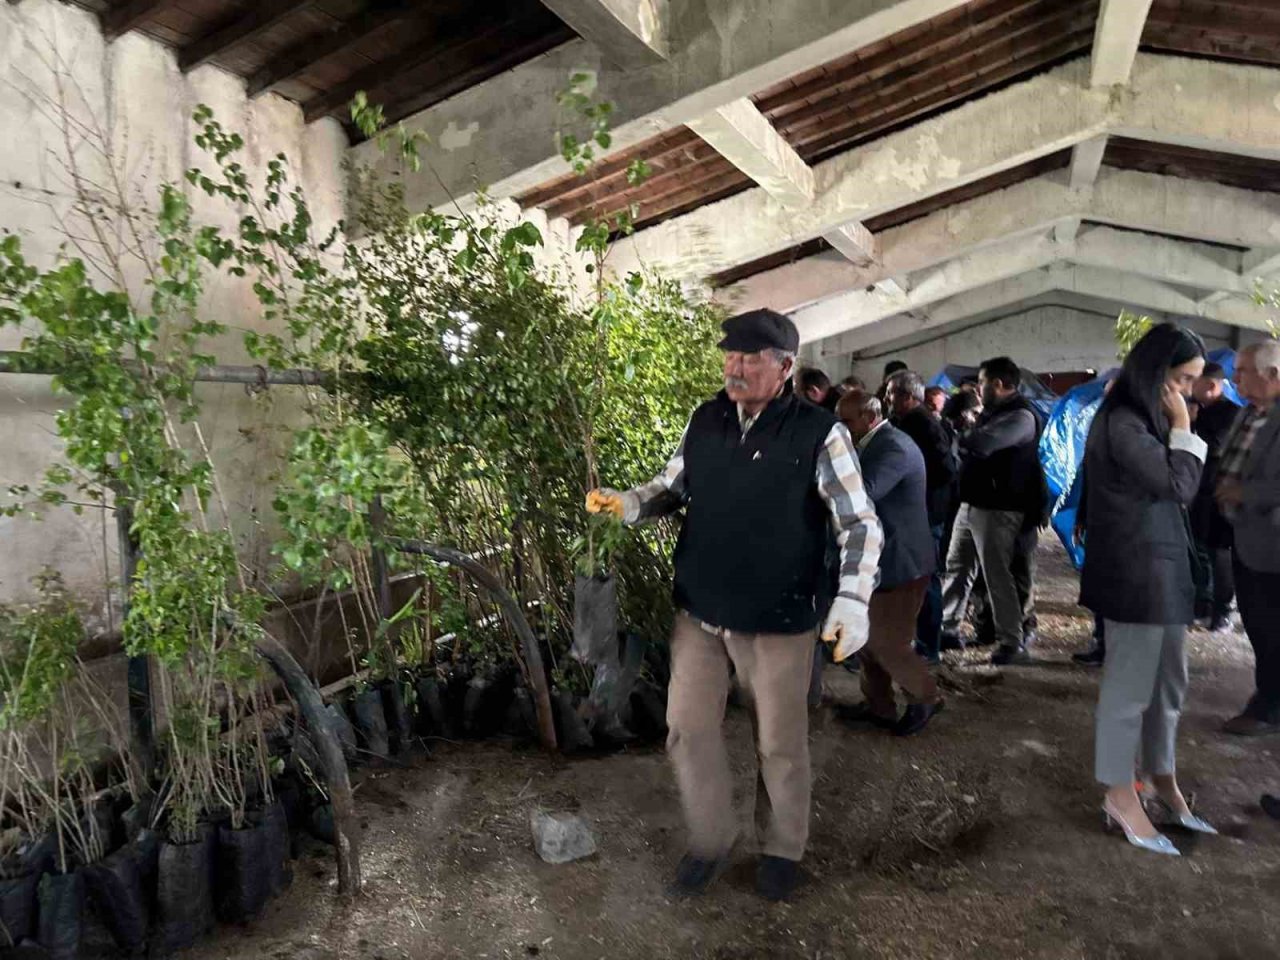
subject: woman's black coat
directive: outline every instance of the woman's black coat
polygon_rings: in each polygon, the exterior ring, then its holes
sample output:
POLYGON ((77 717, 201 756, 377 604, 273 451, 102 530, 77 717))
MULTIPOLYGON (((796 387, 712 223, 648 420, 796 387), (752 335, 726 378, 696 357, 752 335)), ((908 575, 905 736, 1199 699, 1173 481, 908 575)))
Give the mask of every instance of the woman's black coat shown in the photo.
POLYGON ((1104 618, 1123 623, 1156 624, 1191 624, 1194 619, 1195 585, 1186 509, 1197 493, 1203 464, 1193 452, 1169 447, 1137 412, 1123 406, 1099 413, 1089 432, 1084 465, 1085 561, 1082 576, 1081 604, 1104 618))

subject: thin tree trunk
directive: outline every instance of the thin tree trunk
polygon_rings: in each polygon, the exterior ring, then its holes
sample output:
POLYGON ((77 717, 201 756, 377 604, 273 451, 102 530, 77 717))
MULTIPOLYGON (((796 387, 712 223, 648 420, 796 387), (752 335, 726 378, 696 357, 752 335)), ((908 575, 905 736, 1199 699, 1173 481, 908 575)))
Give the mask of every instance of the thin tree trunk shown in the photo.
POLYGON ((337 736, 331 727, 321 694, 290 652, 275 638, 265 633, 259 635, 256 641, 257 651, 272 667, 287 687, 312 733, 328 787, 333 813, 339 892, 348 895, 359 894, 361 887, 360 854, 360 828, 355 813, 353 796, 344 755, 337 736))

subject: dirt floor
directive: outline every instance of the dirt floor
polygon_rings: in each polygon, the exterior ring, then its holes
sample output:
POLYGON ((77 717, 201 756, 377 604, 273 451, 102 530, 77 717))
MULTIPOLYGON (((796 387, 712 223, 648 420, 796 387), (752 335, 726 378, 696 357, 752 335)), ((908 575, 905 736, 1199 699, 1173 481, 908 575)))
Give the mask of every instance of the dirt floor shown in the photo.
MULTIPOLYGON (((187 957, 298 960, 484 957, 603 958, 1178 958, 1250 960, 1280 957, 1280 826, 1258 810, 1259 793, 1280 788, 1280 739, 1237 739, 1218 731, 1251 691, 1252 658, 1244 635, 1191 634, 1191 689, 1180 740, 1182 781, 1200 814, 1224 831, 1221 837, 1175 838, 1185 855, 1181 860, 1146 854, 1103 832, 1099 790, 1091 778, 1092 719, 1098 672, 1071 664, 1068 654, 1086 647, 1092 622, 1074 604, 1076 582, 1061 551, 1048 543, 1042 552, 1040 665, 995 671, 978 665, 987 652, 963 654, 943 669, 948 708, 922 736, 907 740, 846 728, 832 718, 829 704, 857 700, 857 680, 839 667, 827 668, 827 704, 812 717, 815 798, 808 884, 791 905, 769 905, 755 897, 749 850, 703 899, 672 902, 663 889, 681 849, 681 827, 673 784, 660 749, 647 748, 600 758, 556 761, 502 742, 465 745, 433 744, 433 754, 405 768, 361 769, 357 797, 366 820, 365 895, 349 906, 336 900, 331 850, 316 844, 296 864, 294 886, 250 929, 226 930, 187 957), (528 816, 536 808, 579 810, 597 833, 599 854, 562 867, 545 864, 533 853, 528 816)), ((746 804, 752 792, 753 764, 746 714, 732 708, 726 725, 746 804)))

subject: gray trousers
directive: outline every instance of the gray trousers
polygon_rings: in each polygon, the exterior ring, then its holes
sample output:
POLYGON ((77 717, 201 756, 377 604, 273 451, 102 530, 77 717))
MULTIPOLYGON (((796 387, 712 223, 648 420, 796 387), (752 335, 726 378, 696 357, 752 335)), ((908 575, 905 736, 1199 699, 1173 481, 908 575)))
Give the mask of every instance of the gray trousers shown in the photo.
POLYGON ((1018 541, 1026 518, 1022 512, 990 510, 962 504, 957 514, 948 551, 943 589, 943 629, 957 632, 964 618, 967 604, 979 563, 985 581, 994 624, 995 638, 1001 646, 1017 648, 1023 646, 1023 607, 1013 570, 1018 541))
POLYGON ((1185 625, 1128 624, 1105 620, 1107 652, 1096 715, 1095 754, 1095 779, 1111 787, 1134 782, 1136 772, 1153 775, 1174 774, 1177 728, 1188 682, 1185 648, 1185 625))

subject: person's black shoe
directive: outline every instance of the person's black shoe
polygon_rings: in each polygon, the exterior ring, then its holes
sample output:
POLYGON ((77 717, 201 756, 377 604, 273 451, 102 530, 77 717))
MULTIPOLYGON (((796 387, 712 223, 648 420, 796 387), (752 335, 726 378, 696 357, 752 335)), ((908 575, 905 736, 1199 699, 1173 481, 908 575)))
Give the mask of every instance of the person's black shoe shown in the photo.
POLYGON ((985 634, 975 634, 974 638, 968 643, 968 646, 979 648, 987 647, 995 645, 996 641, 993 635, 985 634))
POLYGON ((703 894, 706 890, 723 871, 727 865, 729 858, 706 859, 698 858, 686 853, 677 866, 674 879, 668 887, 668 893, 675 896, 697 896, 703 894))
POLYGON ((801 870, 797 861, 769 855, 761 855, 758 865, 756 879, 756 887, 758 894, 769 901, 778 902, 788 900, 794 892, 801 880, 801 870))
POLYGON ((992 655, 991 664, 996 666, 1015 665, 1026 665, 1034 663, 1034 658, 1022 647, 1000 646, 992 655))
POLYGON ((1105 648, 1096 645, 1089 650, 1072 654, 1072 660, 1077 663, 1088 666, 1099 666, 1103 664, 1105 660, 1105 648))
POLYGON ((1035 630, 1027 629, 1024 631, 1023 644, 1024 648, 1034 646, 1039 640, 1038 634, 1035 630))
POLYGON ((939 651, 965 650, 965 642, 959 633, 947 630, 943 630, 940 634, 939 651))
POLYGON ((850 706, 842 705, 836 707, 834 712, 837 719, 844 723, 852 725, 867 724, 883 729, 889 730, 893 729, 898 721, 896 717, 886 717, 872 711, 866 702, 862 702, 850 706))
POLYGON ((1213 617, 1209 625, 1209 632, 1216 634, 1223 634, 1231 632, 1233 627, 1230 617, 1225 615, 1218 615, 1213 617))
POLYGON ((892 732, 897 736, 912 736, 922 731, 928 724, 933 717, 943 709, 944 704, 941 700, 932 704, 914 704, 908 705, 903 715, 895 725, 892 732))
POLYGON ((1263 811, 1270 817, 1274 819, 1280 820, 1280 798, 1270 794, 1263 794, 1260 799, 1260 805, 1263 811))

